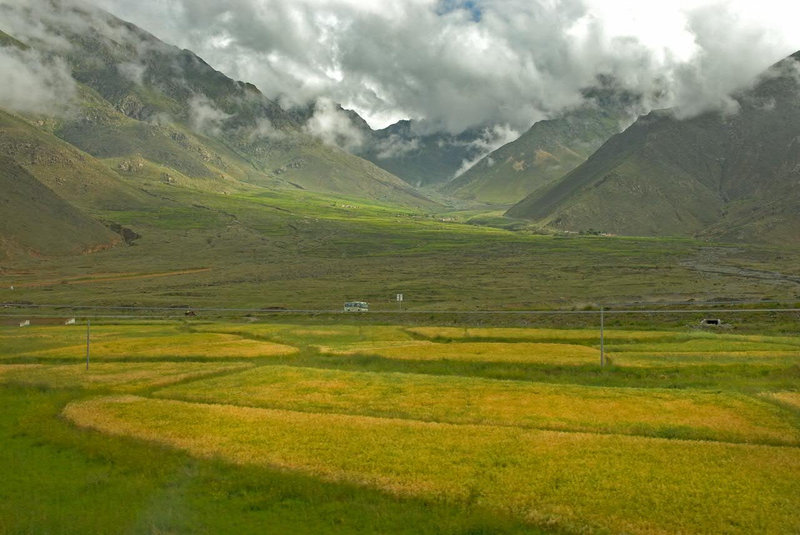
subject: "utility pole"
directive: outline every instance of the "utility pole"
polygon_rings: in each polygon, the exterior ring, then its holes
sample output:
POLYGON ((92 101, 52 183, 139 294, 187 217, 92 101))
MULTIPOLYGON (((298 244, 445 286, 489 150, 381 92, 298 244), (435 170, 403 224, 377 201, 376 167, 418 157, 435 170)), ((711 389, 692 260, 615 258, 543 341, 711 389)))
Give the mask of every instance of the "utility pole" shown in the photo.
POLYGON ((91 320, 87 319, 86 345, 86 370, 88 371, 89 369, 90 353, 90 321, 91 320))
POLYGON ((604 343, 604 307, 601 306, 600 311, 600 361, 601 367, 605 367, 604 343))

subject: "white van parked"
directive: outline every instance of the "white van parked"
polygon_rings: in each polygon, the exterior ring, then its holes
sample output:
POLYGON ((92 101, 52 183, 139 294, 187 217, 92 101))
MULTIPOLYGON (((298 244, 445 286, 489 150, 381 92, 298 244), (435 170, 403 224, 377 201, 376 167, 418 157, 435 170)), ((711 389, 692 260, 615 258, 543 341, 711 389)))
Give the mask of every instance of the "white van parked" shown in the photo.
POLYGON ((367 312, 369 309, 367 302, 359 301, 352 302, 345 302, 344 307, 344 312, 367 312))

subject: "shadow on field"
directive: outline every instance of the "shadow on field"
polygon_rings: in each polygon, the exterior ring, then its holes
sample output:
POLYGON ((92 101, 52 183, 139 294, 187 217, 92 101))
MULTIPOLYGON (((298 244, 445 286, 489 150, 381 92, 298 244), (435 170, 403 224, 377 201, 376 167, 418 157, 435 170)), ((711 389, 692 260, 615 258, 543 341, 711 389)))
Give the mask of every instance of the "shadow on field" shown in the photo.
POLYGON ((496 510, 487 510, 467 500, 424 500, 399 497, 357 485, 325 482, 313 478, 265 468, 234 466, 221 461, 195 459, 173 449, 139 440, 109 436, 73 427, 58 416, 66 403, 84 396, 85 392, 4 386, 0 388, 0 403, 4 408, 4 417, 0 421, 0 466, 6 475, 0 483, 0 520, 10 533, 233 533, 422 534, 526 534, 567 533, 559 529, 530 525, 496 510))

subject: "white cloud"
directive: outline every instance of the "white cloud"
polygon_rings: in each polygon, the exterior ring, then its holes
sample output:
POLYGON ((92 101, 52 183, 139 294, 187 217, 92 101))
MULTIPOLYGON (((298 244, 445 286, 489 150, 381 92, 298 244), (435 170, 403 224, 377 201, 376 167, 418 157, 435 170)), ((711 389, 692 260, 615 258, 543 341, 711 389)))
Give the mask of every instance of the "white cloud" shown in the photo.
POLYGON ((144 73, 146 72, 146 66, 132 62, 125 62, 117 65, 117 69, 122 76, 134 83, 141 85, 143 82, 144 73))
MULTIPOLYGON (((500 147, 515 140, 520 136, 519 132, 513 129, 508 125, 497 125, 493 127, 484 129, 480 137, 470 144, 470 147, 476 150, 475 154, 471 159, 463 160, 461 165, 454 175, 455 178, 467 171, 479 161, 500 147)), ((495 162, 491 161, 490 167, 495 162)))
POLYGON ((420 148, 419 138, 405 139, 395 134, 391 134, 388 138, 381 140, 375 145, 376 155, 377 159, 388 159, 400 157, 416 151, 420 148))
MULTIPOLYGON (((437 129, 455 133, 484 124, 508 124, 518 131, 581 101, 580 89, 592 84, 599 73, 612 74, 627 88, 648 93, 652 107, 682 106, 684 115, 731 105, 727 96, 772 63, 800 48, 800 37, 795 28, 800 15, 800 3, 777 0, 678 0, 658 4, 633 0, 476 0, 468 3, 433 0, 172 0, 93 0, 97 4, 180 47, 190 49, 231 77, 255 83, 266 95, 288 105, 326 97, 360 113, 376 128, 405 117, 425 121, 437 129)), ((34 16, 30 37, 43 36, 34 16)), ((0 4, 25 5, 28 0, 0 0, 0 4)), ((3 19, 0 29, 17 23, 3 19)))
POLYGON ((308 120, 305 126, 307 132, 329 145, 338 147, 349 152, 355 151, 363 145, 364 141, 363 133, 355 127, 345 112, 340 109, 330 99, 321 99, 316 102, 313 116, 308 120))
POLYGON ((19 112, 41 113, 55 115, 62 115, 70 111, 76 92, 76 84, 66 63, 58 58, 47 59, 33 49, 23 50, 10 46, 0 48, 0 76, 4 81, 0 86, 0 107, 19 112))
POLYGON ((247 132, 247 137, 250 142, 260 139, 278 140, 286 137, 286 134, 274 127, 269 119, 265 117, 257 119, 255 126, 247 132))
POLYGON ((189 100, 190 123, 193 129, 201 133, 215 136, 220 134, 224 122, 232 116, 224 112, 215 107, 213 103, 204 95, 196 95, 189 100))

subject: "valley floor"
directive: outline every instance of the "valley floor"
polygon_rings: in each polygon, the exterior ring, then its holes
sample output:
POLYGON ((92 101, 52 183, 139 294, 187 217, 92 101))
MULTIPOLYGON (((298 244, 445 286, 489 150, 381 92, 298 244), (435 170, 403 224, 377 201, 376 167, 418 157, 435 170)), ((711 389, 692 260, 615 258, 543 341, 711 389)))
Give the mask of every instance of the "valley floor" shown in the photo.
POLYGON ((147 211, 101 211, 94 216, 135 231, 139 239, 91 254, 52 256, 8 253, 0 262, 0 303, 161 306, 307 309, 338 310, 346 300, 370 301, 373 310, 395 310, 395 294, 404 293, 406 310, 504 310, 542 308, 566 308, 624 303, 778 301, 784 303, 800 301, 800 250, 766 245, 716 243, 682 238, 629 238, 608 236, 544 235, 523 227, 513 230, 469 223, 476 217, 474 212, 428 212, 303 192, 271 192, 261 189, 228 195, 144 183, 139 186, 159 201, 147 211))

